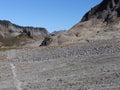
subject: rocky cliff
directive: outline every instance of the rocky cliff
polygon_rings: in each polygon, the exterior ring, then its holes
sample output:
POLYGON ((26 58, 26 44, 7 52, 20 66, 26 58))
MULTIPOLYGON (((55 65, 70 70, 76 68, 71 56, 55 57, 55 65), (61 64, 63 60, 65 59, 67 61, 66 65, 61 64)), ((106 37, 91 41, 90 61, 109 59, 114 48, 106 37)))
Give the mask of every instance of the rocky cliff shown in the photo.
POLYGON ((102 2, 98 5, 91 9, 90 11, 85 14, 81 21, 83 21, 81 22, 87 21, 94 18, 98 19, 102 19, 104 23, 105 22, 110 23, 116 22, 118 17, 120 17, 120 1, 118 0, 103 0, 103 2, 102 2))
POLYGON ((2 44, 0 45, 10 46, 8 45, 18 44, 16 45, 25 44, 27 42, 29 42, 37 40, 41 40, 48 35, 48 31, 44 28, 36 27, 25 27, 14 24, 9 21, 5 20, 0 20, 0 41, 2 44))

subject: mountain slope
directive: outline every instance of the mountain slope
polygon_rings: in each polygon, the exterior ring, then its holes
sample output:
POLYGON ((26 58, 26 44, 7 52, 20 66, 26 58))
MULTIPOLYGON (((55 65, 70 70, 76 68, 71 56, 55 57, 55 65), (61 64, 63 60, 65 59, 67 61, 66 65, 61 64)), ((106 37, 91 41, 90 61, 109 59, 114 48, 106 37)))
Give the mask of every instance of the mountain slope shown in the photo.
POLYGON ((83 16, 82 20, 77 24, 70 29, 69 32, 73 33, 79 37, 90 39, 88 38, 95 38, 99 40, 100 39, 111 39, 116 38, 116 35, 118 39, 119 38, 120 30, 119 32, 120 28, 120 1, 118 0, 103 0, 101 3, 93 8, 83 16))
POLYGON ((118 20, 116 20, 119 16, 120 18, 120 1, 118 0, 103 0, 103 2, 102 2, 98 5, 93 8, 88 12, 85 14, 81 21, 84 22, 82 21, 86 21, 92 19, 92 18, 101 19, 104 21, 102 22, 106 22, 110 23, 111 21, 111 23, 118 20))
POLYGON ((120 38, 120 0, 103 0, 102 2, 94 7, 84 15, 81 21, 76 24, 70 29, 68 31, 61 34, 59 34, 54 37, 52 37, 53 39, 51 45, 69 44, 78 43, 86 43, 98 41, 105 40, 117 39, 120 38))
POLYGON ((0 45, 7 46, 20 45, 28 43, 26 42, 31 42, 39 40, 44 40, 42 39, 48 35, 48 31, 44 28, 36 27, 25 27, 14 24, 9 21, 5 20, 0 20, 0 41, 2 44, 0 45))

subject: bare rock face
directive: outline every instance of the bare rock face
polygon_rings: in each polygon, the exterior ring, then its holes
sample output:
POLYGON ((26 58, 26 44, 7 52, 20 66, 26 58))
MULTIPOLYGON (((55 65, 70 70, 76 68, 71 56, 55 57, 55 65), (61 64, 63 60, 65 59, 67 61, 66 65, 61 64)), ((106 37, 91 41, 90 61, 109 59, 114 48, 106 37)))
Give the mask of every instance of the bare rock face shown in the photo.
POLYGON ((85 14, 81 21, 83 21, 81 22, 87 21, 93 18, 100 19, 102 19, 104 23, 105 22, 110 23, 117 22, 117 18, 119 18, 120 16, 120 1, 118 0, 103 0, 103 2, 102 2, 98 5, 93 8, 88 12, 85 14))
POLYGON ((46 37, 48 35, 48 31, 44 28, 36 27, 25 27, 14 24, 9 21, 5 20, 0 20, 0 42, 2 42, 4 46, 10 46, 15 44, 16 46, 16 44, 18 45, 27 44, 25 43, 30 42, 33 41, 31 42, 38 40, 43 40, 45 36, 46 37))

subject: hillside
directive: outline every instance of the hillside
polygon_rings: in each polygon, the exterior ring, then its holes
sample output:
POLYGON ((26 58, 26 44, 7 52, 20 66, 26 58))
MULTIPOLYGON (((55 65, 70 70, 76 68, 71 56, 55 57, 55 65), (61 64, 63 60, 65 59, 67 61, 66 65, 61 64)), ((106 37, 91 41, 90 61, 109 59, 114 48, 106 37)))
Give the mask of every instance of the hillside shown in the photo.
POLYGON ((119 39, 120 37, 120 1, 118 0, 103 0, 102 2, 89 10, 83 17, 81 21, 76 24, 70 29, 66 32, 59 34, 54 37, 50 37, 52 38, 52 41, 50 45, 60 45, 69 44, 82 43, 86 43, 98 41, 105 40, 115 39, 119 39))
POLYGON ((28 43, 40 40, 43 40, 45 36, 46 37, 48 35, 48 31, 44 28, 36 27, 26 26, 28 27, 21 26, 14 24, 9 21, 5 20, 0 20, 0 44, 1 42, 0 46, 13 46, 15 45, 19 46, 24 45, 28 43))

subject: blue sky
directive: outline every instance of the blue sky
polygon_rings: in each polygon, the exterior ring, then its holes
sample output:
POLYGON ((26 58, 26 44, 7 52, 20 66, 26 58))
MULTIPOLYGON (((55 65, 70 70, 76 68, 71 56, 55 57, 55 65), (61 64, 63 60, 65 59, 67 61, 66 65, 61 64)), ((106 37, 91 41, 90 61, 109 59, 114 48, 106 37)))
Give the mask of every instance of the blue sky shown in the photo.
POLYGON ((40 27, 44 27, 50 32, 57 30, 67 30, 71 28, 74 25, 79 22, 85 13, 93 7, 102 1, 103 0, 0 0, 0 19, 3 20, 9 20, 14 23, 19 25, 28 26, 40 27))

